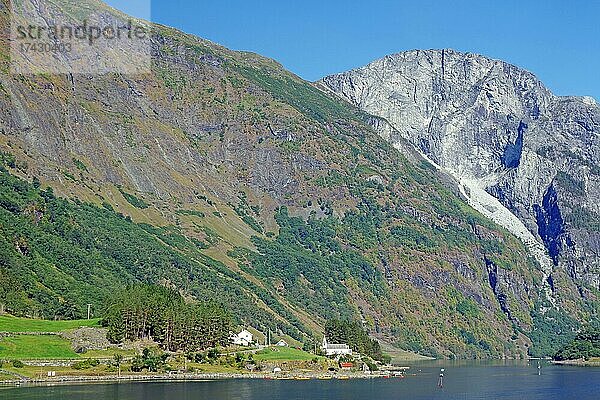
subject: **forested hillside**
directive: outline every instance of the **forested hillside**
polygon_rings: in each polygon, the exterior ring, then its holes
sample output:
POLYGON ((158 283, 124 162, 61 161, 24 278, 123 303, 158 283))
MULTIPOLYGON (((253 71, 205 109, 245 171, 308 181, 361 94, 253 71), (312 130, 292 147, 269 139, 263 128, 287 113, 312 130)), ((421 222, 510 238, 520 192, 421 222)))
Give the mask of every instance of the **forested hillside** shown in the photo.
MULTIPOLYGON (((278 326, 300 338, 299 330, 286 321, 271 323, 271 316, 258 305, 254 296, 259 296, 276 307, 277 301, 253 284, 241 279, 220 263, 199 253, 200 244, 181 235, 147 225, 133 223, 130 218, 115 212, 108 203, 101 207, 78 201, 69 201, 55 197, 51 188, 41 189, 38 181, 28 182, 9 173, 3 166, 0 172, 0 302, 4 311, 17 315, 54 319, 71 319, 85 317, 89 302, 95 315, 105 317, 104 306, 114 292, 118 292, 128 285, 140 282, 160 284, 186 292, 200 300, 210 300, 225 304, 237 317, 238 323, 243 315, 252 315, 255 325, 267 324, 275 330, 278 326)), ((13 159, 9 154, 2 154, 6 163, 13 166, 13 159)))
POLYGON ((596 327, 587 327, 582 332, 578 333, 574 340, 561 349, 554 355, 554 359, 559 361, 568 360, 580 360, 578 359, 588 360, 592 358, 600 358, 600 328, 596 327))

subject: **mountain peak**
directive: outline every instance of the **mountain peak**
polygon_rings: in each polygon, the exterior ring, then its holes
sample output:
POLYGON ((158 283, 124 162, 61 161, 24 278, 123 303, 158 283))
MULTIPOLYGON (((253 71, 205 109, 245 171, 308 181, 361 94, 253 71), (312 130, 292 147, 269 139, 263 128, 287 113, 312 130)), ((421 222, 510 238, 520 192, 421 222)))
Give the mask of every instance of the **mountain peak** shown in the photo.
POLYGON ((323 81, 331 81, 331 77, 348 76, 349 73, 363 75, 373 73, 388 78, 392 75, 397 74, 397 78, 415 81, 421 79, 433 81, 442 89, 446 86, 443 82, 450 81, 453 86, 460 85, 463 90, 470 86, 479 86, 486 82, 493 81, 497 86, 504 85, 519 87, 524 91, 536 90, 541 96, 552 97, 551 93, 535 75, 525 69, 501 60, 474 53, 462 52, 451 49, 430 49, 426 50, 409 50, 385 56, 366 65, 345 73, 337 74, 323 78, 323 81))
POLYGON ((320 83, 339 96, 369 113, 387 120, 397 132, 395 146, 402 140, 409 141, 424 155, 444 169, 463 185, 465 195, 478 210, 502 225, 529 244, 541 265, 549 265, 548 257, 538 250, 543 244, 553 256, 553 263, 567 268, 578 281, 597 288, 600 280, 598 272, 597 244, 591 243, 588 237, 600 237, 594 224, 582 222, 582 214, 592 221, 600 210, 596 204, 600 186, 598 175, 600 168, 600 108, 592 97, 554 96, 534 74, 516 66, 480 55, 443 49, 439 50, 413 50, 390 55, 357 69, 323 78, 320 83), (587 262, 573 257, 576 242, 588 255, 587 262))

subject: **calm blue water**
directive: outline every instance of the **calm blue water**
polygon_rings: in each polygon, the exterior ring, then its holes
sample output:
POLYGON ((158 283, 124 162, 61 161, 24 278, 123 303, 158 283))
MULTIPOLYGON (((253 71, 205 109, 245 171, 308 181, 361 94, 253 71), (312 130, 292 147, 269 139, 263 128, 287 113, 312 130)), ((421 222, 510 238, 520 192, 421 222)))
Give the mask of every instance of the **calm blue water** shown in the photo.
POLYGON ((278 400, 363 400, 402 400, 470 399, 519 400, 557 400, 564 399, 587 400, 600 400, 600 368, 561 367, 543 364, 542 373, 538 377, 537 362, 532 362, 531 366, 524 364, 458 363, 438 362, 412 366, 410 373, 417 374, 403 379, 398 378, 365 380, 331 381, 223 380, 219 381, 178 383, 158 382, 56 386, 52 387, 28 387, 0 389, 0 399, 13 400, 30 399, 59 400, 157 400, 161 399, 176 400, 278 400), (445 368, 444 389, 438 389, 437 383, 440 366, 445 368))

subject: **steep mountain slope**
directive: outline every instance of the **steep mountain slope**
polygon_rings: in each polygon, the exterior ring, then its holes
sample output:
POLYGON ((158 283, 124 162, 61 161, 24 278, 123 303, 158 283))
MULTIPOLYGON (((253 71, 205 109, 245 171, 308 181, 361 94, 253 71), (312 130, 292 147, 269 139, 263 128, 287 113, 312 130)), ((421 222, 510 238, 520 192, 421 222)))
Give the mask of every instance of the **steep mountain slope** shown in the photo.
POLYGON ((572 282, 584 298, 597 297, 600 281, 600 108, 592 98, 556 97, 532 74, 509 64, 474 54, 465 54, 449 50, 406 51, 378 60, 362 68, 325 78, 320 81, 326 88, 365 111, 384 118, 395 128, 394 136, 384 133, 394 145, 407 140, 422 153, 457 179, 471 205, 519 237, 526 244, 545 270, 549 289, 555 291, 572 282), (557 285, 555 275, 564 270, 570 282, 557 285))
MULTIPOLYGON (((167 283, 191 296, 216 299, 229 305, 239 321, 264 329, 269 325, 304 341, 322 330, 327 317, 361 318, 372 335, 406 349, 451 357, 518 356, 528 352, 549 353, 548 344, 570 339, 570 332, 593 312, 572 289, 560 288, 561 309, 547 308, 543 272, 516 237, 470 208, 445 182, 446 178, 416 153, 401 154, 380 137, 368 124, 385 122, 360 111, 291 74, 274 61, 252 54, 236 52, 163 26, 153 25, 151 75, 10 75, 6 57, 0 58, 0 145, 4 152, 2 242, 2 272, 11 279, 26 277, 22 292, 32 308, 47 316, 63 316, 60 306, 50 309, 36 297, 42 290, 55 304, 93 302, 99 307, 103 292, 133 281, 167 283), (58 201, 43 195, 34 177, 66 199, 59 229, 36 214, 58 201), (81 270, 92 273, 98 260, 109 263, 97 284, 102 287, 87 298, 81 270), (74 262, 39 244, 50 234, 64 249, 71 245, 82 256, 74 262), (77 297, 61 283, 61 276, 79 286, 77 297), (107 229, 99 233, 93 218, 104 218, 107 229), (33 268, 41 263, 53 279, 48 279, 33 268), (101 253, 94 261, 86 256, 86 250, 101 253), (29 192, 15 204, 15 192, 29 192), (117 255, 110 252, 111 230, 117 255), (127 235, 139 236, 126 246, 127 235), (142 237, 147 247, 135 245, 142 237)), ((99 7, 105 18, 125 18, 121 14, 99 7)), ((2 23, 8 19, 6 5, 2 3, 2 23)), ((3 41, 0 53, 7 55, 7 43, 3 41)))

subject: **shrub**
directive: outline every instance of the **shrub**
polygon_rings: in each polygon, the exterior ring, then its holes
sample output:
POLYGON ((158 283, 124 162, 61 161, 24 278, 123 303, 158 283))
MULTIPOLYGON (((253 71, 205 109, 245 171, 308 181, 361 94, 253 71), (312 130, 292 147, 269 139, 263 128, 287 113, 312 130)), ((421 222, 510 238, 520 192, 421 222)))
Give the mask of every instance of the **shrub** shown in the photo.
POLYGON ((122 195, 128 203, 129 203, 133 206, 139 209, 144 209, 148 208, 148 204, 141 199, 132 194, 128 193, 121 189, 119 189, 122 195))
POLYGON ((370 371, 377 371, 379 370, 378 366, 374 363, 369 361, 365 361, 365 363, 368 367, 370 371))
POLYGON ((18 360, 13 360, 12 362, 12 366, 15 368, 22 368, 24 367, 24 363, 22 361, 18 360))
POLYGON ((73 369, 80 370, 87 369, 98 366, 100 364, 99 360, 95 359, 85 359, 87 360, 80 361, 72 364, 71 366, 73 369))
POLYGON ((477 306, 472 300, 468 299, 461 299, 463 300, 459 301, 456 307, 457 311, 464 316, 474 318, 478 316, 479 314, 479 310, 477 306))
POLYGON ((206 356, 210 363, 213 364, 219 357, 220 353, 218 349, 216 348, 212 348, 208 350, 206 356))
POLYGON ((131 367, 134 372, 140 372, 144 370, 148 370, 150 372, 157 372, 165 369, 166 365, 167 354, 158 349, 150 348, 145 348, 142 352, 142 354, 135 357, 132 363, 132 367, 131 367))
POLYGON ((194 361, 197 363, 203 363, 206 361, 206 357, 205 353, 199 352, 194 354, 194 361))

